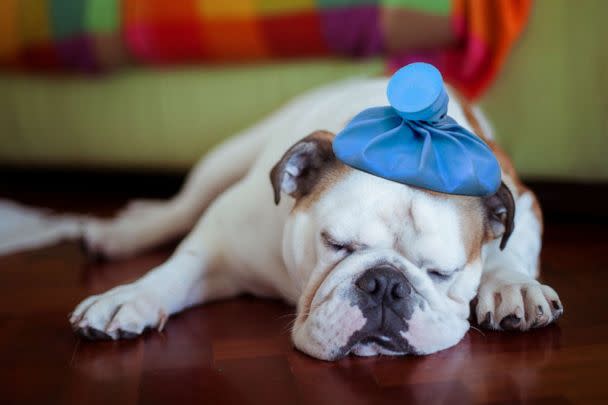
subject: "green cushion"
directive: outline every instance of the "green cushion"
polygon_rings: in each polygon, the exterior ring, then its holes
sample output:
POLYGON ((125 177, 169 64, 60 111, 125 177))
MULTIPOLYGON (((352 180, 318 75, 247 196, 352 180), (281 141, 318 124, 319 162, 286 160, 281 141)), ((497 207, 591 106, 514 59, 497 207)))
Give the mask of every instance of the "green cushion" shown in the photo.
POLYGON ((352 75, 375 74, 383 72, 380 60, 356 64, 338 60, 326 60, 300 63, 261 65, 245 65, 241 67, 199 67, 189 70, 168 71, 132 70, 103 78, 49 79, 26 76, 0 76, 0 163, 75 166, 186 169, 213 145, 255 122, 293 97, 313 87, 352 75))

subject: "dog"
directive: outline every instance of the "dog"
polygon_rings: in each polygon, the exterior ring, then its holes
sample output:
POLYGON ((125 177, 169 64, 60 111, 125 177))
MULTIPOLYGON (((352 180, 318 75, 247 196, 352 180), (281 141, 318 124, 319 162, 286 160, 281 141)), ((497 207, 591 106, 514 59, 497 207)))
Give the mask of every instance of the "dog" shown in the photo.
POLYGON ((502 184, 496 194, 484 198, 443 194, 407 186, 352 169, 336 159, 332 149, 333 136, 358 112, 370 106, 387 105, 385 78, 358 78, 330 85, 300 96, 264 120, 217 147, 194 167, 179 194, 167 201, 135 201, 114 218, 87 222, 84 241, 88 251, 114 259, 133 255, 191 231, 168 260, 138 280, 83 300, 69 318, 74 331, 89 339, 135 338, 150 328, 162 329, 170 316, 195 305, 248 293, 263 297, 280 297, 298 308, 291 335, 295 348, 321 360, 335 360, 351 354, 360 356, 430 354, 458 344, 470 327, 470 317, 485 329, 524 331, 553 323, 563 314, 563 306, 555 290, 538 282, 542 227, 542 214, 535 195, 521 183, 506 154, 494 143, 489 126, 481 111, 462 101, 449 89, 448 115, 489 144, 502 168, 502 184))

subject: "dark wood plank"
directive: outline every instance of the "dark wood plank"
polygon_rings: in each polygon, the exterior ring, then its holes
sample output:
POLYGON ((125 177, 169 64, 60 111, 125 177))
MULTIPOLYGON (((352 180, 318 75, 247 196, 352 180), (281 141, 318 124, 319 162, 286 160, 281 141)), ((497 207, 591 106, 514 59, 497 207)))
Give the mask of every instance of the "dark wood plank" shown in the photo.
MULTIPOLYGON (((53 247, 0 258, 0 403, 101 403, 105 404, 228 403, 310 403, 319 404, 422 403, 494 403, 527 402, 555 404, 601 402, 608 401, 608 302, 606 291, 608 284, 608 233, 604 224, 570 222, 547 224, 543 255, 543 279, 559 292, 565 307, 565 315, 557 325, 527 333, 496 333, 471 330, 460 344, 448 350, 426 357, 347 359, 334 363, 318 361, 296 351, 291 346, 289 332, 294 310, 278 301, 242 297, 193 309, 171 319, 163 333, 153 332, 136 341, 96 343, 81 341, 71 333, 66 315, 84 297, 137 277, 169 256, 171 246, 136 258, 114 263, 89 263, 74 243, 63 243, 53 247)), ((78 203, 81 210, 108 213, 123 202, 120 198, 102 201, 84 198, 78 203)), ((54 201, 61 201, 62 195, 54 195, 54 201)))

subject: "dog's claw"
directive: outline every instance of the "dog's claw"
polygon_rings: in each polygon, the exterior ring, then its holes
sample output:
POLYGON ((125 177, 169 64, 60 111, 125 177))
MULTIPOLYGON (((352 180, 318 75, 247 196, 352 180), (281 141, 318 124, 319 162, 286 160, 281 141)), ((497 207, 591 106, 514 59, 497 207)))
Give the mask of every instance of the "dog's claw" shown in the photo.
POLYGON ((521 322, 521 318, 514 314, 513 314, 505 316, 500 323, 500 327, 504 330, 514 330, 519 329, 520 324, 521 322))
POLYGON ((553 320, 555 321, 559 319, 563 314, 563 308, 558 301, 552 301, 552 312, 553 320))
POLYGON ((112 338, 104 332, 94 328, 88 327, 84 327, 80 328, 80 327, 76 330, 77 334, 86 339, 91 340, 107 340, 112 338))
POLYGON ((103 331, 93 328, 89 328, 89 335, 90 335, 92 339, 99 340, 107 340, 112 338, 108 335, 108 334, 103 331))
POLYGON ((479 326, 486 329, 491 329, 492 327, 492 316, 491 312, 487 312, 485 317, 483 321, 481 322, 479 326))
POLYGON ((118 330, 119 338, 122 339, 134 339, 138 337, 140 335, 138 334, 133 332, 125 331, 120 329, 118 330))
POLYGON ((552 307, 552 311, 553 321, 557 320, 562 316, 564 311, 562 305, 556 300, 551 301, 552 307))

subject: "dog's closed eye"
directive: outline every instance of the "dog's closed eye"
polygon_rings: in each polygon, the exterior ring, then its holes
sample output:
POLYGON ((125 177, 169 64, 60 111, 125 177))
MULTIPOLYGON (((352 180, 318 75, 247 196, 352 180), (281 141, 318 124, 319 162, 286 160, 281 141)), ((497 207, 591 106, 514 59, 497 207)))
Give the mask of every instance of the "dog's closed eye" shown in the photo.
POLYGON ((321 235, 324 245, 330 249, 336 252, 342 252, 347 254, 351 254, 357 249, 357 245, 352 242, 341 242, 331 236, 324 230, 321 235))
POLYGON ((427 272, 431 277, 433 279, 437 281, 445 281, 450 279, 455 272, 456 271, 445 271, 437 269, 428 269, 427 272))

